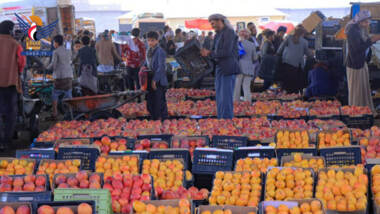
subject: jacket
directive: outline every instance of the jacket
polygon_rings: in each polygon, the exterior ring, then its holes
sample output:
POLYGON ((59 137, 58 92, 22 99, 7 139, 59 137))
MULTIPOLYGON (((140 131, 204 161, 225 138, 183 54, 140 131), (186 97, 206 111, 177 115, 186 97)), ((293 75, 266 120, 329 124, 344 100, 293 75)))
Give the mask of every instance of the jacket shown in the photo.
POLYGON ((311 56, 311 52, 309 51, 308 44, 307 40, 302 37, 300 38, 298 43, 297 44, 293 42, 293 35, 291 35, 284 40, 277 51, 277 54, 282 56, 282 62, 290 65, 297 68, 301 66, 301 68, 303 68, 305 64, 305 62, 304 55, 311 56))
POLYGON ((265 80, 271 81, 275 78, 274 77, 276 66, 277 58, 275 55, 275 49, 273 43, 269 41, 265 41, 261 49, 261 64, 259 72, 259 77, 265 80))
POLYGON ((310 83, 306 90, 305 96, 307 97, 320 96, 332 96, 336 95, 338 88, 338 80, 337 78, 333 76, 332 72, 326 70, 321 67, 318 67, 308 72, 308 80, 310 83))
POLYGON ((365 41, 362 38, 359 25, 357 24, 352 24, 349 26, 347 26, 347 36, 348 50, 347 63, 347 67, 354 69, 359 69, 363 68, 366 61, 366 51, 372 44, 372 42, 370 38, 365 41))
POLYGON ((238 60, 239 55, 238 46, 238 38, 233 29, 226 27, 220 31, 216 33, 212 50, 210 56, 215 63, 215 69, 217 75, 232 75, 239 74, 240 72, 238 60))
POLYGON ((73 78, 73 71, 71 65, 71 51, 66 49, 64 46, 59 46, 58 48, 53 51, 53 55, 51 63, 48 65, 47 69, 52 69, 53 71, 53 78, 54 80, 61 79, 73 78))
POLYGON ((120 61, 121 59, 117 52, 116 48, 112 42, 111 40, 100 40, 100 41, 96 43, 95 47, 97 55, 99 62, 100 65, 109 65, 113 66, 114 64, 114 58, 118 58, 120 61))
POLYGON ((78 51, 78 55, 80 62, 80 70, 79 77, 81 74, 81 70, 83 65, 91 65, 93 68, 94 73, 93 74, 95 77, 97 73, 96 65, 97 67, 97 63, 96 52, 94 48, 87 46, 85 46, 78 51))
POLYGON ((0 35, 0 45, 1 43, 0 50, 0 87, 3 88, 12 86, 16 86, 17 91, 20 93, 22 92, 20 74, 23 70, 26 61, 25 57, 20 54, 23 50, 21 45, 9 35, 0 35))
POLYGON ((257 59, 256 48, 254 44, 254 43, 248 41, 248 40, 245 40, 241 41, 242 48, 243 47, 246 54, 240 58, 239 63, 240 68, 242 73, 245 75, 253 76, 255 68, 254 63, 257 59))
MULTIPOLYGON (((159 46, 154 50, 153 55, 151 60, 149 63, 149 60, 146 60, 148 64, 147 67, 154 72, 152 80, 156 82, 157 84, 159 83, 160 85, 165 87, 168 86, 168 82, 166 74, 166 54, 164 50, 159 46)), ((148 53, 147 56, 148 58, 148 53)))

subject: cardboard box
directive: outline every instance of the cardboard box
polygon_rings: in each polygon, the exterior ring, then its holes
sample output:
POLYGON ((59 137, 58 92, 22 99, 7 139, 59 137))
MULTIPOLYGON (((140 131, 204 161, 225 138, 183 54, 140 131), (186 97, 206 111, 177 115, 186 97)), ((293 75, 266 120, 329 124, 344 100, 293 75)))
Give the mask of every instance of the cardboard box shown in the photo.
POLYGON ((302 25, 308 33, 310 33, 323 21, 323 17, 320 16, 322 15, 318 13, 321 13, 317 11, 312 13, 307 17, 307 18, 303 20, 302 25))

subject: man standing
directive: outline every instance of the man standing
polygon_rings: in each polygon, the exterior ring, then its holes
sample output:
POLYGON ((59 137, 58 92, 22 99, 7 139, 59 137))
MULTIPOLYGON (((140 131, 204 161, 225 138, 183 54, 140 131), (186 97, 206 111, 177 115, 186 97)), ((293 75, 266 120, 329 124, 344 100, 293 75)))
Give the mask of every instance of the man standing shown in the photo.
POLYGON ((209 18, 211 25, 216 33, 212 51, 203 48, 201 51, 201 56, 210 56, 215 63, 216 75, 215 84, 217 108, 217 115, 219 119, 233 119, 233 95, 236 75, 240 73, 238 59, 239 55, 238 46, 238 37, 226 17, 220 14, 212 14, 209 18))
POLYGON ((284 26, 280 26, 277 30, 277 32, 275 36, 274 37, 273 43, 275 50, 276 51, 277 51, 281 44, 284 40, 285 32, 286 34, 287 28, 284 26))
POLYGON ((112 72, 114 69, 115 58, 119 60, 120 61, 122 60, 118 53, 117 52, 115 45, 113 44, 108 32, 107 30, 102 34, 101 35, 101 40, 97 42, 95 47, 99 63, 97 70, 100 72, 112 72))
POLYGON ((211 50, 213 45, 213 32, 209 32, 207 36, 204 41, 203 45, 203 49, 204 48, 208 50, 211 50))
POLYGON ((8 20, 0 23, 0 93, 0 115, 3 119, 3 124, 0 136, 0 149, 6 149, 12 146, 12 140, 16 123, 16 120, 18 108, 17 101, 18 93, 22 94, 20 75, 25 65, 25 57, 21 55, 22 47, 17 41, 12 38, 14 23, 8 20))

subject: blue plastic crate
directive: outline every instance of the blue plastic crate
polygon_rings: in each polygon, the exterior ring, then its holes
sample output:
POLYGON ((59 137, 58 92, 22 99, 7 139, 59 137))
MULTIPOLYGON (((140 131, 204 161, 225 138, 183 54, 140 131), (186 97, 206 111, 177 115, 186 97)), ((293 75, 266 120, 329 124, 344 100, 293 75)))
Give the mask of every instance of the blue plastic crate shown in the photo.
POLYGON ((91 146, 74 146, 72 147, 59 147, 57 155, 57 159, 61 160, 74 159, 80 159, 81 161, 81 169, 94 171, 95 169, 95 163, 97 159, 100 155, 100 151, 99 148, 91 146))
POLYGON ((247 137, 235 136, 213 136, 212 138, 211 147, 219 148, 224 149, 234 149, 240 147, 246 147, 248 142, 248 138, 247 137))
POLYGON ((234 161, 248 157, 253 158, 276 158, 276 152, 275 148, 267 146, 262 146, 264 147, 241 147, 237 148, 234 152, 234 161))
POLYGON ((326 166, 337 165, 341 166, 346 165, 353 165, 360 164, 362 163, 361 156, 361 150, 360 146, 352 146, 350 147, 335 147, 325 148, 319 149, 320 156, 324 157, 326 162, 326 166))
POLYGON ((184 161, 184 165, 185 169, 190 170, 191 166, 191 161, 190 152, 186 149, 152 149, 149 153, 148 157, 150 158, 148 159, 181 159, 184 161))
POLYGON ((216 171, 232 171, 233 167, 233 150, 222 149, 202 148, 197 148, 194 152, 192 171, 195 174, 209 174, 213 175, 216 171))

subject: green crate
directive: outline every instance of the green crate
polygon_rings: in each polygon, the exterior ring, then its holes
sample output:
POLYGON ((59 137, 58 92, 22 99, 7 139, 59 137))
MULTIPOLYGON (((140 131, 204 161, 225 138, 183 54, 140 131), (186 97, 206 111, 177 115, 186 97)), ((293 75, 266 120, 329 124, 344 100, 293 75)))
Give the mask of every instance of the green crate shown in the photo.
POLYGON ((111 195, 108 189, 56 189, 54 192, 54 201, 66 201, 87 200, 92 200, 96 202, 96 209, 98 214, 113 214, 111 203, 111 195))

